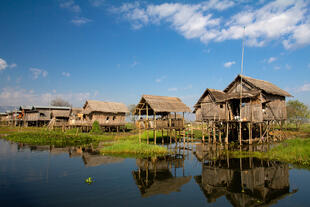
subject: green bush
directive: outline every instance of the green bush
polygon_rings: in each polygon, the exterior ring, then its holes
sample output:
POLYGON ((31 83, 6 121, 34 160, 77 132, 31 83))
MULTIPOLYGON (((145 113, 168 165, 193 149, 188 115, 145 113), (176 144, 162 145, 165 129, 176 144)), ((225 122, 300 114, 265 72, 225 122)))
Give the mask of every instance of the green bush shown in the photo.
POLYGON ((101 134, 102 132, 102 130, 101 129, 98 121, 95 121, 92 126, 92 128, 90 132, 94 134, 101 134))

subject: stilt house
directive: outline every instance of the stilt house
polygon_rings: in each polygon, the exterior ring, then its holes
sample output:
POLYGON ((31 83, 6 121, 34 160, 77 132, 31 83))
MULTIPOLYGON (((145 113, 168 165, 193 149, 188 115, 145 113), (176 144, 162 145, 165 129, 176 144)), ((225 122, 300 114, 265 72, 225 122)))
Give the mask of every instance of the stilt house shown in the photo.
POLYGON ((139 115, 140 127, 141 128, 165 129, 184 129, 184 113, 191 111, 189 107, 184 104, 179 98, 175 97, 159 96, 147 95, 143 95, 135 110, 135 115, 139 115), (182 117, 181 115, 176 113, 182 113, 182 117), (141 117, 144 116, 144 119, 141 117))
POLYGON ((129 111, 126 105, 122 103, 110 102, 99 101, 93 100, 89 100, 84 104, 83 111, 83 121, 85 121, 91 124, 95 121, 98 121, 101 126, 108 127, 114 127, 125 126, 126 122, 125 120, 126 114, 130 112, 129 111))
POLYGON ((212 89, 207 89, 199 99, 194 107, 194 112, 196 115, 196 120, 213 124, 212 125, 213 135, 217 131, 221 134, 226 132, 226 142, 228 142, 228 137, 229 133, 234 137, 236 137, 236 123, 239 123, 239 140, 241 144, 242 133, 246 132, 249 139, 254 135, 260 133, 260 138, 262 138, 264 134, 268 136, 270 127, 269 124, 275 122, 282 126, 282 121, 286 120, 287 116, 285 98, 291 96, 289 93, 281 89, 275 85, 269 82, 241 75, 238 75, 223 91, 212 89), (242 130, 244 124, 248 125, 248 130, 242 130), (262 127, 264 127, 266 133, 262 133, 262 127), (228 125, 224 131, 223 124, 228 125), (254 127, 254 131, 252 131, 252 127, 254 127), (228 131, 231 127, 231 132, 228 131), (262 126, 263 123, 266 126, 262 126))

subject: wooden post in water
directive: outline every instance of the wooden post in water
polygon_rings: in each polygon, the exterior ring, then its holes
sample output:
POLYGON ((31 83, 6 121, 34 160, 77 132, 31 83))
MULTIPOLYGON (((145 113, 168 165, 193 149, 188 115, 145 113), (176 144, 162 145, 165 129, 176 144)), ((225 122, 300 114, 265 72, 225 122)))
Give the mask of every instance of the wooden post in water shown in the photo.
POLYGON ((139 143, 141 143, 141 119, 140 121, 141 117, 141 109, 139 109, 139 120, 138 118, 139 122, 139 125, 138 123, 139 129, 139 143))
POLYGON ((202 131, 202 138, 203 144, 205 142, 204 129, 204 122, 202 121, 201 129, 202 131))
POLYGON ((157 122, 156 117, 156 113, 154 110, 154 143, 156 146, 156 131, 157 127, 156 120, 157 122))
POLYGON ((216 130, 215 126, 216 128, 215 123, 214 121, 212 125, 213 127, 213 142, 215 145, 216 141, 216 130))
POLYGON ((240 119, 239 124, 239 144, 241 147, 242 143, 242 123, 240 119))
POLYGON ((208 143, 211 144, 211 138, 210 125, 209 121, 207 121, 207 130, 208 136, 207 134, 208 138, 208 143))
POLYGON ((252 142, 252 124, 250 123, 248 123, 249 139, 249 143, 251 146, 252 142))
POLYGON ((147 137, 147 144, 149 144, 149 124, 148 109, 148 104, 146 104, 146 123, 147 137))
POLYGON ((226 126, 226 131, 225 144, 228 144, 228 140, 229 130, 229 124, 227 121, 226 126))

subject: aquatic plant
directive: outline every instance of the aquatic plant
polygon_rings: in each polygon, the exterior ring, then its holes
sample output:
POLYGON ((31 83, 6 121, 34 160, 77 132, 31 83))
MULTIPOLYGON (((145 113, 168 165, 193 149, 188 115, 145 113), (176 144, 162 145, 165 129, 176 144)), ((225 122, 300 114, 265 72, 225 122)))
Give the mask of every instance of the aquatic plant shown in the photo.
POLYGON ((168 154, 168 150, 164 147, 156 145, 143 143, 140 143, 135 140, 127 140, 125 141, 118 141, 109 146, 106 146, 99 151, 103 154, 125 154, 141 156, 147 156, 164 155, 168 154))

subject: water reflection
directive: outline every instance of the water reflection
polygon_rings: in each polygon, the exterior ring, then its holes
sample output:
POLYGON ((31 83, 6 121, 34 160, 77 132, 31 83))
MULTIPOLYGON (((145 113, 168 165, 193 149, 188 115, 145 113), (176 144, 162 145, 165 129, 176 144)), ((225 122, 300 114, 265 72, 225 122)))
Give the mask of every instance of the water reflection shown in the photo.
POLYGON ((138 170, 132 172, 133 177, 140 191, 142 197, 147 197, 160 194, 168 194, 172 192, 178 192, 183 185, 187 183, 191 180, 192 176, 184 176, 184 157, 180 155, 181 156, 169 156, 157 158, 141 159, 136 159, 136 165, 138 166, 138 170), (177 176, 176 171, 177 168, 182 168, 183 172, 182 176, 177 176))
POLYGON ((214 146, 201 146, 197 146, 196 153, 197 159, 201 161, 202 167, 201 175, 193 177, 200 187, 206 198, 209 203, 216 202, 217 199, 223 196, 234 206, 256 206, 275 203, 281 199, 297 191, 293 190, 290 194, 289 173, 289 165, 275 161, 268 161, 252 158, 233 159, 229 158, 228 153, 222 153, 220 149, 214 150, 214 146), (216 157, 218 159, 209 159, 216 157))

